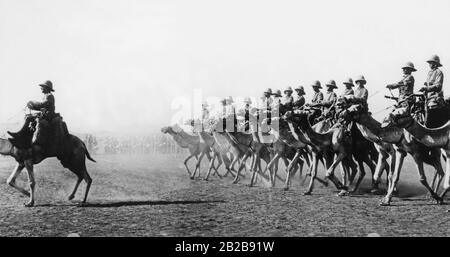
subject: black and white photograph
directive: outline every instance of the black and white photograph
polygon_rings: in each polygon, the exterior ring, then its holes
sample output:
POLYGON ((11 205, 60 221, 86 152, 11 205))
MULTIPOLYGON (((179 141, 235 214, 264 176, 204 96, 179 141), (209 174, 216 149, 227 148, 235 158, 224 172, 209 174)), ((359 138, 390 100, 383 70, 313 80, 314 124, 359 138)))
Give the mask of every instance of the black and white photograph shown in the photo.
POLYGON ((450 89, 446 80, 450 63, 450 0, 311 1, 263 0, 0 0, 0 237, 131 237, 172 238, 171 244, 159 246, 174 255, 201 256, 218 253, 269 254, 281 249, 275 238, 350 237, 450 237, 450 231, 450 144, 450 89))

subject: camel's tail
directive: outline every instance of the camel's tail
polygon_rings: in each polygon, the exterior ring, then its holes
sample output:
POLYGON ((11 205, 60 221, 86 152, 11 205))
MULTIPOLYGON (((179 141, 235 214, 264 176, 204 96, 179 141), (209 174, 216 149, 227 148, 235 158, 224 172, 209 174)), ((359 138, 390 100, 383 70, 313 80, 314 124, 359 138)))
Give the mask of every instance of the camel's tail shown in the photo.
POLYGON ((86 150, 86 155, 87 159, 91 160, 92 162, 96 162, 96 160, 95 160, 91 157, 89 152, 86 150))
POLYGON ((89 151, 88 151, 86 146, 84 142, 82 142, 85 148, 85 154, 87 158, 88 159, 93 162, 95 162, 97 161, 93 159, 90 154, 89 151))

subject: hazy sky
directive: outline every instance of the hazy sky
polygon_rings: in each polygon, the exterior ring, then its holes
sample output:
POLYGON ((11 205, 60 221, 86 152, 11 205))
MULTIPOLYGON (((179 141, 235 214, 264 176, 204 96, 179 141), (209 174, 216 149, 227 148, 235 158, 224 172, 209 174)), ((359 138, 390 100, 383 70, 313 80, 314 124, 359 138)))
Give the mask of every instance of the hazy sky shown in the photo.
POLYGON ((41 99, 38 83, 48 79, 54 81, 57 111, 62 113, 70 129, 81 132, 102 130, 139 132, 152 130, 169 123, 176 110, 170 109, 173 99, 180 96, 192 97, 194 89, 202 90, 204 96, 259 96, 266 87, 283 89, 288 86, 304 85, 309 93, 312 80, 317 79, 323 82, 333 78, 338 82, 341 92, 343 78, 364 73, 370 94, 380 92, 369 99, 370 109, 375 113, 392 103, 382 97, 389 92, 384 89, 385 84, 396 82, 401 78, 401 66, 407 61, 413 61, 419 71, 415 73, 417 90, 424 82, 428 68, 426 60, 431 54, 439 54, 444 65, 443 72, 450 63, 450 1, 360 1, 222 1, 90 0, 86 1, 46 0, 0 0, 0 123, 11 122, 28 100, 41 99))

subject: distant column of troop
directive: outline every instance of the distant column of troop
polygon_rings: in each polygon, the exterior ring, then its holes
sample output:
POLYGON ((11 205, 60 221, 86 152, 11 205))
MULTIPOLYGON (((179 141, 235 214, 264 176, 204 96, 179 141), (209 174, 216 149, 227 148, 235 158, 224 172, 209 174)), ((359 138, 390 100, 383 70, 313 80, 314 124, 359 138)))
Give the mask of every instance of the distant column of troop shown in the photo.
MULTIPOLYGON (((306 94, 303 86, 299 86, 295 88, 287 87, 283 92, 279 89, 275 90, 268 88, 264 91, 257 106, 252 106, 252 101, 248 97, 244 99, 244 108, 238 112, 243 113, 246 121, 249 121, 249 114, 252 109, 256 109, 265 113, 266 117, 270 119, 275 111, 280 112, 276 114, 282 114, 288 111, 301 110, 306 109, 310 111, 310 123, 312 124, 321 119, 331 118, 335 116, 335 106, 339 96, 333 91, 338 88, 337 84, 334 80, 330 80, 325 84, 326 90, 322 92, 322 85, 320 81, 316 80, 311 85, 313 92, 310 102, 306 103, 305 96, 306 94)), ((424 93, 426 100, 427 115, 425 123, 427 127, 436 127, 440 125, 438 117, 445 111, 444 107, 443 82, 443 72, 438 68, 442 66, 440 59, 436 54, 426 61, 429 63, 430 69, 424 86, 419 91, 424 93)), ((409 107, 414 100, 414 86, 415 80, 412 73, 417 71, 412 62, 408 62, 401 67, 403 71, 403 75, 400 81, 386 86, 390 90, 398 89, 399 96, 398 101, 398 106, 409 107)), ((343 81, 344 89, 342 93, 339 97, 361 104, 368 108, 369 91, 366 87, 367 81, 363 75, 359 75, 354 79, 348 78, 343 81)), ((222 100, 222 117, 236 117, 236 109, 233 103, 233 98, 230 96, 222 100)), ((203 119, 209 118, 210 115, 207 103, 203 104, 203 119)), ((234 129, 236 128, 236 119, 234 119, 234 129)), ((248 124, 244 127, 248 131, 248 124)))

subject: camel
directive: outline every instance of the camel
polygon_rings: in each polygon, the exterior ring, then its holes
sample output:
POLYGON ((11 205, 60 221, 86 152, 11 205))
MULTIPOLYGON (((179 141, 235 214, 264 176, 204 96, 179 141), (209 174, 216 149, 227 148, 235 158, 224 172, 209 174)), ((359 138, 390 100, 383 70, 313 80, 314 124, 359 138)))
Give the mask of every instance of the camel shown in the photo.
POLYGON ((187 148, 190 154, 183 162, 189 176, 192 180, 195 177, 191 176, 200 168, 200 163, 204 155, 207 155, 208 161, 212 159, 210 155, 210 150, 209 146, 204 143, 200 141, 199 137, 197 136, 190 135, 181 129, 175 132, 174 127, 168 126, 162 128, 161 131, 162 133, 171 135, 177 144, 182 148, 187 148), (191 175, 188 165, 188 161, 194 157, 197 161, 195 171, 191 175))
POLYGON ((334 171, 344 158, 351 155, 351 142, 344 135, 345 132, 344 127, 339 124, 336 125, 327 132, 323 133, 315 131, 311 126, 308 120, 308 111, 295 111, 293 112, 289 112, 285 114, 285 118, 290 124, 291 131, 296 138, 300 138, 300 133, 296 132, 292 122, 295 120, 295 122, 307 141, 311 147, 312 153, 312 173, 309 185, 308 190, 304 192, 304 195, 311 195, 317 174, 317 168, 319 159, 323 154, 326 164, 327 170, 326 177, 331 180, 338 190, 341 190, 339 195, 344 195, 348 193, 348 187, 340 182, 334 175, 334 171), (337 155, 333 161, 333 157, 336 152, 337 155))
MULTIPOLYGON (((34 206, 35 200, 35 196, 34 192, 35 188, 34 165, 38 164, 46 158, 57 157, 65 168, 67 168, 77 176, 77 180, 74 188, 68 198, 68 200, 73 200, 80 184, 82 180, 85 180, 86 186, 84 197, 80 205, 85 205, 92 182, 92 180, 87 171, 85 161, 86 158, 93 162, 96 162, 90 155, 83 141, 74 135, 68 134, 58 148, 56 152, 44 152, 40 146, 31 145, 31 149, 19 148, 13 145, 9 140, 0 138, 0 154, 13 157, 17 161, 17 165, 7 180, 7 184, 25 195, 29 197, 29 201, 23 205, 30 207, 34 206), (28 191, 16 184, 16 179, 24 168, 26 169, 28 177, 29 189, 28 191)), ((29 138, 30 143, 32 138, 29 138)))
MULTIPOLYGON (((272 145, 272 148, 275 153, 275 155, 270 162, 267 168, 269 168, 277 164, 279 159, 282 159, 284 161, 286 168, 286 176, 284 190, 289 190, 290 180, 293 175, 294 176, 296 171, 299 170, 301 177, 304 163, 305 160, 308 166, 309 164, 310 166, 308 152, 309 152, 308 145, 304 142, 300 140, 296 140, 292 135, 289 129, 288 123, 279 117, 275 117, 271 119, 272 124, 277 124, 279 129, 273 129, 269 132, 274 136, 275 141, 272 145), (295 171, 292 173, 293 169, 295 171)), ((276 173, 276 169, 272 177, 272 186, 275 187, 276 173)), ((262 124, 267 124, 268 121, 266 119, 262 121, 262 124)), ((326 184, 325 182, 322 183, 326 184)))
POLYGON ((406 108, 397 108, 387 116, 383 123, 383 127, 388 128, 394 126, 402 128, 413 136, 416 140, 424 145, 435 150, 440 159, 440 153, 439 149, 443 149, 446 155, 446 168, 443 189, 444 189, 440 196, 437 195, 437 190, 433 191, 428 184, 424 173, 423 166, 419 167, 420 182, 428 189, 438 204, 443 204, 443 199, 450 187, 450 121, 438 128, 432 128, 434 129, 427 128, 420 124, 411 116, 406 108))
MULTIPOLYGON (((438 174, 442 178, 443 172, 440 160, 440 153, 433 151, 429 154, 430 149, 416 140, 407 132, 405 133, 400 127, 396 126, 382 127, 382 124, 375 120, 364 108, 359 105, 355 105, 347 109, 343 116, 350 116, 357 124, 358 128, 367 139, 375 143, 387 153, 388 151, 392 156, 392 167, 388 179, 388 190, 386 196, 381 200, 380 205, 385 206, 390 205, 391 200, 397 186, 404 159, 408 152, 413 158, 420 174, 423 173, 423 163, 427 163, 436 169, 435 181, 438 174), (391 147, 394 151, 390 150, 391 147)), ((382 168, 379 163, 373 179, 378 183, 381 175, 382 168)), ((425 181, 421 181, 431 194, 431 196, 437 200, 439 199, 432 189, 428 185, 425 177, 425 181)), ((437 188, 441 180, 440 178, 435 188, 437 188)))

